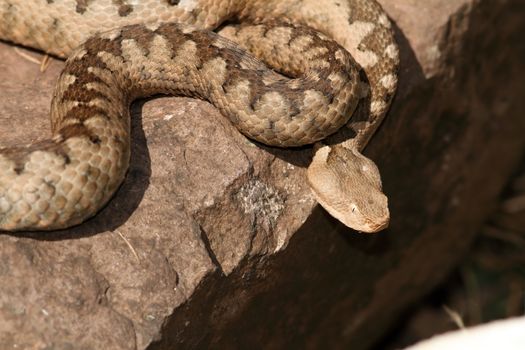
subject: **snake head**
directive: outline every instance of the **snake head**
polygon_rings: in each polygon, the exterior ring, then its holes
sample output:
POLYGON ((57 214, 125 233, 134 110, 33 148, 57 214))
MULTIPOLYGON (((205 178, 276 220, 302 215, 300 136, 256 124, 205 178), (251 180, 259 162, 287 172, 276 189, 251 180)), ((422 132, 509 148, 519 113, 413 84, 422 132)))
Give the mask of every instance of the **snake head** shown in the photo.
POLYGON ((323 146, 318 148, 307 172, 308 181, 318 202, 333 216, 347 226, 358 231, 370 233, 377 232, 387 227, 389 223, 388 199, 383 193, 379 171, 374 162, 362 155, 355 146, 346 146, 341 144, 333 146, 323 146))

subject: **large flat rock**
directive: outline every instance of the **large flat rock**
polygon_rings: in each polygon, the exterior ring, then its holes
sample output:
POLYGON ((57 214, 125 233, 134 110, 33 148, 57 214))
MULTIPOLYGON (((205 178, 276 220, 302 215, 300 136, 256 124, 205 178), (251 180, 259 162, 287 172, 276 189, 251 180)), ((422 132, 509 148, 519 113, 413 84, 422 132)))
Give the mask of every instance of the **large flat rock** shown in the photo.
MULTIPOLYGON (((157 349, 179 347, 243 348, 250 346, 314 348, 366 348, 391 325, 402 311, 438 283, 462 256, 490 211, 495 207, 501 189, 521 157, 525 144, 525 102, 522 98, 525 58, 522 38, 524 5, 520 0, 497 2, 430 0, 423 5, 417 0, 382 0, 395 23, 402 54, 400 89, 387 119, 365 152, 379 165, 391 207, 391 228, 377 235, 359 235, 339 224, 316 205, 304 178, 311 150, 276 150, 255 144, 240 135, 214 108, 205 102, 183 98, 164 97, 134 104, 132 165, 124 184, 109 205, 93 219, 69 231, 0 236, 0 348, 157 349)), ((41 55, 0 43, 0 145, 7 146, 49 137, 47 114, 53 86, 63 64, 55 59, 44 73, 16 50, 40 59, 41 55)))

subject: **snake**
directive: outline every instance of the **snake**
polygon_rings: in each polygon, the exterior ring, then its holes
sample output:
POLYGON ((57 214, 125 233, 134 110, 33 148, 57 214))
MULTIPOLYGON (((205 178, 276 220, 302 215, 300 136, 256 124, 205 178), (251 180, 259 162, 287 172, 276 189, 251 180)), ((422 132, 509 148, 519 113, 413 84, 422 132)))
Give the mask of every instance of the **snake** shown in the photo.
POLYGON ((252 139, 270 146, 291 147, 313 144, 315 152, 306 172, 307 179, 317 201, 333 216, 347 226, 362 232, 377 232, 387 227, 390 217, 387 198, 382 189, 380 173, 375 163, 361 153, 383 120, 396 90, 398 78, 399 52, 394 37, 391 23, 382 7, 373 0, 0 0, 0 39, 43 51, 67 60, 54 89, 50 113, 52 138, 32 143, 0 148, 0 231, 64 229, 81 223, 93 216, 109 201, 124 180, 130 161, 130 105, 134 100, 158 94, 183 95, 210 101, 242 133, 252 139), (339 141, 333 134, 344 129, 349 136, 339 141))

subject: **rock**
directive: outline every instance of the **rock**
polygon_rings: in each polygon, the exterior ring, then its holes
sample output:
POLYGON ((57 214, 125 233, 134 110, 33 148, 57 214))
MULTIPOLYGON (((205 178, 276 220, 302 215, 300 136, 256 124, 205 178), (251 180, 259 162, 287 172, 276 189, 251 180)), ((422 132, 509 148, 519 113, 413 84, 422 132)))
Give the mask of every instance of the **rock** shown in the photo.
MULTIPOLYGON (((277 150, 257 145, 241 136, 214 108, 205 102, 183 98, 158 98, 134 105, 132 166, 123 186, 105 209, 89 222, 67 231, 0 236, 0 348, 37 348, 132 349, 261 347, 270 348, 368 347, 393 323, 401 312, 436 285, 463 255, 488 214, 497 203, 497 197, 524 150, 525 103, 517 97, 523 90, 523 5, 519 0, 496 2, 429 0, 423 6, 412 0, 381 1, 395 22, 402 55, 400 87, 390 114, 365 152, 378 163, 391 206, 391 228, 377 235, 359 235, 343 227, 317 206, 305 182, 305 172, 312 150, 277 150)), ((49 136, 47 113, 53 85, 63 63, 55 60, 43 74, 35 64, 21 57, 11 45, 0 44, 0 111, 0 141, 4 147, 49 136)))

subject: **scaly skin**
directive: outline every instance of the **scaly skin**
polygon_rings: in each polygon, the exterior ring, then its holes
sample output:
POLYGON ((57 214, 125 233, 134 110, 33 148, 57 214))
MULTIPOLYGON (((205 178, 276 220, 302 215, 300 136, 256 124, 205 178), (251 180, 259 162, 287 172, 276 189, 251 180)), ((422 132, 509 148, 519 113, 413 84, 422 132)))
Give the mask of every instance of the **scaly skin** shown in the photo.
POLYGON ((194 96, 210 100, 247 136, 268 144, 287 147, 316 142, 335 131, 347 122, 364 90, 352 58, 335 43, 307 28, 276 23, 223 30, 222 34, 229 37, 275 68, 299 78, 286 79, 268 70, 260 63, 225 40, 208 33, 174 25, 160 25, 158 21, 189 23, 199 28, 214 29, 227 19, 236 18, 242 21, 267 21, 278 17, 296 23, 306 24, 332 37, 350 52, 364 71, 370 87, 367 119, 347 123, 356 132, 356 137, 340 145, 321 147, 308 171, 309 182, 321 204, 344 224, 359 230, 371 232, 384 228, 388 222, 387 198, 382 194, 379 174, 375 166, 366 166, 360 152, 381 122, 396 88, 398 53, 386 15, 375 1, 358 0, 340 1, 333 0, 245 1, 191 1, 142 0, 139 6, 108 0, 77 1, 73 0, 0 0, 0 38, 36 48, 63 57, 71 55, 57 84, 51 111, 53 138, 38 144, 0 150, 0 230, 45 230, 70 227, 95 214, 110 198, 123 180, 129 161, 129 103, 136 98, 162 92, 194 96), (105 32, 108 28, 121 27, 136 23, 146 24, 105 32), (355 181, 362 174, 371 181, 355 181), (72 50, 91 36, 82 47, 72 50))

